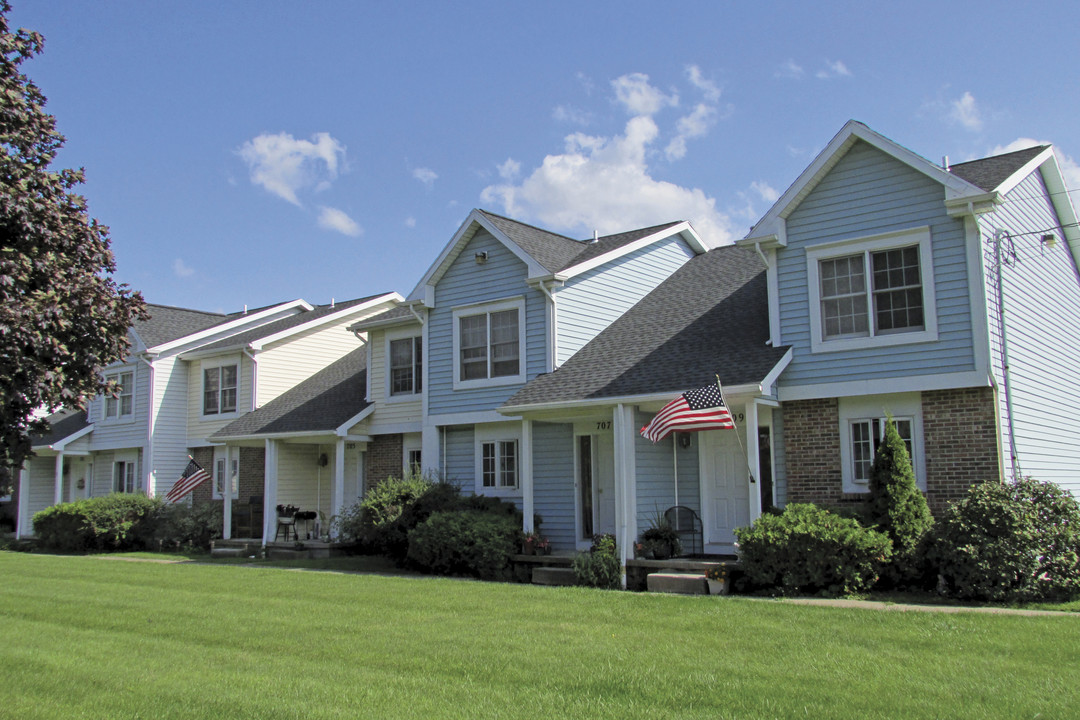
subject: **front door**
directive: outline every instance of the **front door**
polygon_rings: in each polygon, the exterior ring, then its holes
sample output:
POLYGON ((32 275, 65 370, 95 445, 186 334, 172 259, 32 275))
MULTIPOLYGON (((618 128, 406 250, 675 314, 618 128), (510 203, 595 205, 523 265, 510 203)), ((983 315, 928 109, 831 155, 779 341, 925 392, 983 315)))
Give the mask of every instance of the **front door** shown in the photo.
POLYGON ((709 549, 715 552, 733 552, 735 540, 734 528, 750 525, 750 502, 747 461, 736 430, 718 430, 702 432, 702 505, 704 509, 705 544, 715 546, 709 549))
POLYGON ((613 437, 609 435, 578 435, 576 439, 578 478, 578 500, 580 541, 589 541, 594 534, 615 533, 614 449, 613 437))

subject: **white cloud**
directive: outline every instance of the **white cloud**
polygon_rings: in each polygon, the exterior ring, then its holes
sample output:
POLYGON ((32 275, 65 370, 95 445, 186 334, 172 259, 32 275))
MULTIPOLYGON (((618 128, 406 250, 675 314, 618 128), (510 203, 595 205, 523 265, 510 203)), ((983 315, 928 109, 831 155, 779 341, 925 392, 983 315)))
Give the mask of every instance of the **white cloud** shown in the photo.
POLYGON ((677 106, 679 101, 677 94, 667 95, 660 90, 650 85, 648 75, 641 73, 630 73, 613 80, 611 84, 615 91, 617 101, 633 116, 650 116, 667 106, 677 106))
POLYGON ((505 162, 497 166, 500 177, 506 180, 513 180, 520 172, 521 167, 519 162, 512 159, 513 158, 508 158, 505 162))
POLYGON ((677 134, 668 144, 665 153, 669 160, 680 159, 686 155, 686 139, 697 137, 705 135, 709 127, 714 122, 717 115, 716 107, 700 103, 695 108, 693 112, 679 119, 676 126, 677 134))
POLYGON ((592 118, 591 114, 586 111, 580 109, 569 105, 557 105, 552 112, 552 118, 558 122, 586 126, 591 122, 592 118))
POLYGON ((189 266, 182 259, 178 258, 174 260, 172 265, 174 273, 177 278, 184 278, 192 276, 194 273, 194 269, 189 266))
POLYGON ((317 223, 320 228, 337 232, 352 237, 359 237, 363 232, 362 228, 350 217, 344 212, 338 209, 330 207, 322 206, 320 212, 317 223))
POLYGON ((779 192, 773 188, 767 183, 763 181, 753 181, 751 184, 751 189, 755 191, 761 198, 763 200, 771 204, 775 202, 779 197, 779 192))
POLYGON ((404 225, 409 228, 415 228, 417 223, 416 219, 410 216, 404 220, 404 225))
POLYGON ((949 114, 949 118, 953 121, 958 123, 967 129, 976 132, 982 129, 982 121, 981 114, 974 97, 970 92, 965 92, 960 98, 952 102, 949 114))
POLYGON ((799 65, 792 59, 788 59, 787 61, 780 65, 778 69, 774 72, 774 77, 780 78, 799 79, 804 75, 804 71, 803 67, 799 65))
POLYGON ((425 184, 430 188, 438 177, 437 173, 430 169, 425 167, 421 167, 413 170, 412 174, 414 178, 425 184))
POLYGON ((695 65, 690 65, 686 67, 686 71, 689 81, 698 89, 702 92, 707 102, 711 103, 715 103, 719 100, 721 93, 720 89, 713 81, 704 78, 699 67, 695 65))
MULTIPOLYGON (((1059 148, 1055 148, 1059 167, 1069 190, 1080 190, 1080 165, 1070 156, 1064 154, 1059 148)), ((1041 145, 1053 144, 1048 141, 1040 141, 1029 138, 1019 138, 1006 145, 998 145, 988 152, 988 156, 1003 154, 1041 145)))
POLYGON ((237 152, 248 165, 251 181, 292 204, 301 205, 297 192, 312 187, 317 191, 324 189, 337 177, 340 167, 344 166, 345 147, 328 133, 317 133, 309 140, 299 140, 285 132, 276 134, 262 134, 245 143, 237 152))
POLYGON ((817 72, 815 76, 820 79, 830 79, 838 77, 848 77, 853 76, 851 72, 842 61, 827 61, 825 67, 817 72))

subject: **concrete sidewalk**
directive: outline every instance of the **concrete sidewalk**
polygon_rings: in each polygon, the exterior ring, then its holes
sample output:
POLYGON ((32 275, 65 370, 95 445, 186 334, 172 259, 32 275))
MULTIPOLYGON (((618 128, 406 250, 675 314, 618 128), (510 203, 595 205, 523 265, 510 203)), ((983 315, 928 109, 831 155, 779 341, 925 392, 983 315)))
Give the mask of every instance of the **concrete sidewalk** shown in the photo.
POLYGON ((792 604, 843 608, 906 612, 965 613, 1003 614, 1008 615, 1069 617, 1080 618, 1080 613, 1073 612, 1042 610, 1030 610, 1009 608, 961 606, 957 605, 922 605, 845 599, 805 598, 779 598, 774 601, 792 604))

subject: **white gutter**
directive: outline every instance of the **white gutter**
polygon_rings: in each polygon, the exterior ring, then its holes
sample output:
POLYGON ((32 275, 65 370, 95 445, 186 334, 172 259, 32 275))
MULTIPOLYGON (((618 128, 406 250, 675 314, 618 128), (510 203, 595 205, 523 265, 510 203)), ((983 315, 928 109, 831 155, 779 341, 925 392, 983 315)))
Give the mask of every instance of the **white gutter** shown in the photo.
MULTIPOLYGON (((627 396, 615 396, 604 398, 583 399, 524 405, 508 406, 496 408, 497 412, 504 415, 519 415, 525 412, 536 411, 572 409, 582 407, 600 407, 622 405, 640 405, 652 402, 668 402, 678 395, 678 391, 643 395, 627 396)), ((751 383, 741 385, 725 387, 725 397, 729 394, 733 396, 758 395, 762 393, 762 384, 751 383)))
POLYGON ((254 353, 247 348, 243 348, 242 353, 250 359, 252 363, 252 380, 251 403, 251 412, 258 408, 257 400, 258 386, 258 362, 254 353))

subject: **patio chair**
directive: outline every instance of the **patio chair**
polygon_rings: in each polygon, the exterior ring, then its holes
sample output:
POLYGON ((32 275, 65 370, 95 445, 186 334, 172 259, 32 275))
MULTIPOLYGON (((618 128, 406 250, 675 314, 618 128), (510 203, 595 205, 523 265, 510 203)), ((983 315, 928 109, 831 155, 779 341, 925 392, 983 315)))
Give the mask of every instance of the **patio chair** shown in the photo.
POLYGON ((277 512, 277 527, 274 539, 276 542, 283 529, 285 534, 285 542, 289 541, 290 531, 295 542, 299 540, 296 530, 296 515, 298 509, 292 506, 279 506, 277 512))
POLYGON ((701 520, 697 513, 690 507, 680 505, 668 508, 664 513, 664 518, 677 534, 683 546, 683 555, 700 555, 704 553, 703 542, 703 528, 701 520))

